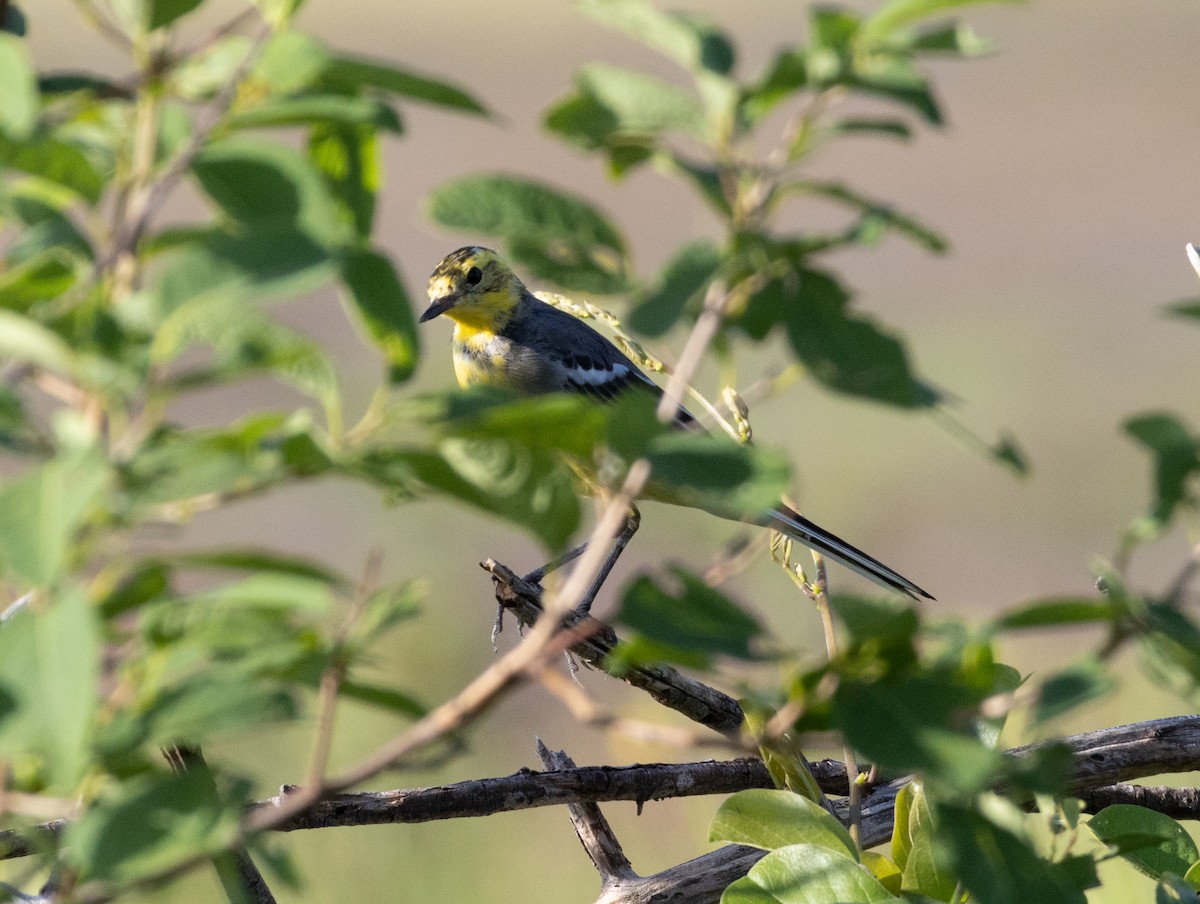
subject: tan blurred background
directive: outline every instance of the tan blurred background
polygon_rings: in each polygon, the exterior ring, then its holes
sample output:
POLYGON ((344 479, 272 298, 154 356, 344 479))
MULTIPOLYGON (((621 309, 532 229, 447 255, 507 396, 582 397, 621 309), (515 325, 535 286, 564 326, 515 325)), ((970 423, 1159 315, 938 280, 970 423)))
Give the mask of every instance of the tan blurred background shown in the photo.
MULTIPOLYGON (((1036 595, 1091 592, 1090 562, 1113 551, 1119 530, 1149 502, 1150 461, 1118 432, 1131 413, 1166 406, 1200 427, 1200 328, 1161 317, 1162 304, 1200 293, 1182 248, 1200 236, 1197 157, 1200 117, 1195 99, 1200 6, 1175 0, 1050 0, 969 10, 964 17, 1000 47, 993 57, 930 66, 949 126, 907 144, 857 139, 825 150, 815 167, 926 220, 951 238, 951 253, 934 258, 894 238, 836 260, 859 305, 905 335, 920 373, 960 397, 955 415, 987 438, 1011 429, 1033 465, 1022 481, 964 448, 931 420, 836 397, 805 383, 754 410, 758 441, 790 450, 805 512, 915 579, 939 598, 925 612, 979 618, 1036 595)), ((389 144, 378 235, 420 307, 425 276, 444 253, 482 236, 447 234, 425 220, 421 201, 438 183, 480 170, 503 170, 541 178, 591 198, 623 227, 639 273, 649 277, 684 240, 715 233, 715 224, 684 187, 647 170, 614 185, 598 163, 542 133, 541 111, 565 91, 576 66, 595 59, 646 67, 670 77, 671 66, 557 1, 510 3, 349 0, 309 0, 300 23, 339 49, 371 55, 456 81, 498 113, 488 122, 406 104, 407 135, 389 144)), ((204 517, 182 539, 192 543, 266 542, 356 571, 372 545, 384 549, 389 576, 426 576, 429 598, 420 620, 378 656, 379 674, 433 703, 445 698, 489 661, 490 585, 475 563, 491 554, 519 569, 539 562, 540 552, 513 529, 438 501, 387 511, 358 486, 321 485, 204 517)), ((561 810, 545 810, 454 823, 301 833, 278 842, 295 854, 308 884, 300 891, 277 890, 282 901, 589 901, 597 881, 561 810)), ((691 758, 693 753, 640 746, 577 727, 543 691, 529 687, 503 703, 466 734, 467 754, 425 772, 386 777, 378 788, 449 782, 535 766, 534 735, 585 764, 691 758)), ((707 823, 716 799, 607 808, 639 873, 653 872, 706 850, 707 823)), ((643 526, 617 577, 671 559, 702 567, 736 530, 714 519, 647 504, 643 526)), ((122 71, 111 49, 80 23, 69 0, 25 0, 38 66, 122 71)), ((329 293, 280 312, 338 353, 353 414, 364 405, 382 371, 329 293)), ((742 73, 755 72, 776 46, 802 37, 803 3, 679 3, 710 12, 736 35, 742 73)), ((731 586, 792 646, 816 656, 816 624, 777 571, 763 562, 731 586)), ((299 728, 211 753, 252 771, 264 793, 300 777, 309 735, 299 728)), ((1186 703, 1148 693, 1131 660, 1117 698, 1074 714, 1060 729, 1076 730, 1187 711, 1186 703)), ((1023 672, 1054 668, 1086 648, 1088 635, 1072 631, 1010 644, 1004 652, 1023 672)), ((398 728, 396 723, 347 707, 340 721, 334 765, 347 765, 398 728)), ((284 390, 257 383, 252 395, 210 395, 177 412, 190 421, 220 422, 251 406, 292 404, 284 390)), ((1187 550, 1178 531, 1139 557, 1134 581, 1148 589, 1165 585, 1187 550)), ((447 327, 423 326, 425 358, 411 392, 448 384, 447 327)), ((637 696, 595 675, 583 676, 586 687, 626 713, 670 720, 637 696)), ((161 900, 214 900, 216 884, 201 875, 161 900)), ((770 345, 758 358, 768 368, 786 362, 784 348, 770 345)), ((798 208, 788 221, 801 226, 824 213, 798 208)))

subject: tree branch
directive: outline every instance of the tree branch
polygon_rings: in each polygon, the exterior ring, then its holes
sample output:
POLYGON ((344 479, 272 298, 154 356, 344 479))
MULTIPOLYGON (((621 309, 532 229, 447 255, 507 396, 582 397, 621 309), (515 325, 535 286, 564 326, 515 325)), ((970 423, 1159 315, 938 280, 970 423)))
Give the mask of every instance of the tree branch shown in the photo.
MULTIPOLYGON (((659 703, 682 714, 693 721, 726 735, 737 734, 745 716, 735 699, 668 666, 643 666, 628 669, 616 677, 646 692, 659 703)), ((522 626, 533 626, 543 613, 541 587, 518 576, 508 568, 492 559, 487 559, 481 566, 492 575, 497 603, 514 615, 522 626)), ((604 671, 606 661, 619 639, 610 627, 603 626, 571 647, 571 651, 587 664, 604 671)))

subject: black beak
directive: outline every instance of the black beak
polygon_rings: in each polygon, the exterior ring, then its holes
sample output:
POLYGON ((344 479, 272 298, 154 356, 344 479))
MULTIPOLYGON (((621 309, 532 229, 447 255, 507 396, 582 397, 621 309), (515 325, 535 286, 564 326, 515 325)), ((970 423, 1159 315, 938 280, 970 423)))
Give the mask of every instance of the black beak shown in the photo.
POLYGON ((454 307, 458 300, 456 295, 450 295, 436 301, 431 302, 418 319, 418 323, 423 323, 436 317, 448 310, 454 307))

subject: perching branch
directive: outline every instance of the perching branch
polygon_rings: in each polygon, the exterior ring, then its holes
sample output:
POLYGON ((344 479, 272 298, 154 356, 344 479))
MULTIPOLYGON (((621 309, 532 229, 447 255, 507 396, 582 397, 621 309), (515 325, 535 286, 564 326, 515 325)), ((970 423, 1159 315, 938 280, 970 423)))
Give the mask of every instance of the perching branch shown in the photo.
MULTIPOLYGON (((642 666, 626 670, 619 677, 631 685, 645 691, 656 701, 721 734, 732 735, 738 732, 744 718, 740 705, 731 697, 667 666, 642 666)), ((481 564, 493 577, 497 603, 514 615, 523 627, 533 626, 543 614, 541 587, 519 577, 508 568, 492 559, 481 564)), ((618 639, 614 631, 606 626, 597 626, 598 630, 584 637, 571 648, 571 652, 588 665, 602 670, 618 639)))

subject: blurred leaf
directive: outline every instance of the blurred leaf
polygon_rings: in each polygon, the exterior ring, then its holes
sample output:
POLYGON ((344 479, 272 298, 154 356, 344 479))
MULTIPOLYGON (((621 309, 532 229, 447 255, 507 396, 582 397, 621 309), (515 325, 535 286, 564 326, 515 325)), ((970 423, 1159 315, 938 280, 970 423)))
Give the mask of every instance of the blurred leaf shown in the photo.
POLYGON ((1193 475, 1200 472, 1200 440, 1193 436, 1178 418, 1168 413, 1149 413, 1129 419, 1124 426, 1125 431, 1153 453, 1155 460, 1155 498, 1151 516, 1162 526, 1169 522, 1177 506, 1186 501, 1195 501, 1187 489, 1187 482, 1193 475))
POLYGON ((374 219, 376 200, 382 181, 377 130, 364 125, 356 126, 333 123, 315 125, 310 131, 308 153, 313 163, 325 179, 328 188, 337 202, 344 207, 347 220, 352 224, 360 241, 369 239, 374 219))
POLYGON ((859 904, 898 901, 855 860, 843 854, 813 844, 797 844, 773 851, 753 866, 747 875, 731 884, 722 896, 721 904, 859 904))
POLYGON ((188 301, 210 296, 230 303, 266 300, 273 297, 294 295, 310 291, 327 280, 333 271, 330 253, 307 235, 288 226, 262 223, 253 226, 253 242, 242 235, 215 230, 202 233, 174 254, 158 275, 156 295, 165 314, 170 314, 188 301))
POLYGON ((108 79, 90 73, 80 72, 59 72, 40 76, 38 80, 38 89, 44 95, 50 96, 85 91, 104 98, 123 98, 127 99, 131 96, 129 90, 108 79))
POLYGON ((890 845, 891 856, 902 872, 905 868, 912 849, 914 832, 919 832, 922 824, 919 820, 914 826, 914 808, 919 794, 923 799, 923 784, 918 780, 913 780, 900 788, 895 797, 893 827, 890 845))
MULTIPOLYGON (((950 22, 945 24, 928 26, 915 31, 910 38, 903 39, 902 45, 913 51, 921 54, 944 53, 963 58, 979 56, 992 52, 995 48, 994 42, 980 37, 968 24, 960 22, 950 22)), ((1021 0, 1008 0, 1008 2, 1021 2, 1021 0)))
POLYGON ((427 714, 428 708, 412 697, 395 689, 368 684, 352 680, 343 680, 339 688, 341 696, 368 705, 391 712, 409 719, 418 719, 427 714))
POLYGON ((704 124, 704 112, 693 95, 658 78, 631 70, 593 62, 575 74, 576 93, 557 103, 546 115, 545 124, 549 129, 586 148, 604 147, 630 141, 652 143, 660 133, 676 131, 695 136, 700 134, 704 124))
POLYGON ((72 374, 75 364, 73 352, 61 338, 35 321, 16 313, 0 309, 0 358, 27 363, 64 375, 72 374))
POLYGON ((938 838, 949 859, 950 868, 961 879, 973 900, 987 904, 1085 904, 1086 899, 1078 883, 1082 877, 1076 865, 1056 864, 1040 857, 1023 838, 989 820, 977 810, 943 805, 938 809, 938 838))
POLYGON ((838 120, 830 126, 832 133, 842 135, 865 134, 896 138, 902 140, 909 140, 912 136, 912 130, 906 122, 900 119, 890 118, 869 118, 859 117, 838 120))
POLYGON ((40 256, 52 257, 69 268, 79 261, 91 261, 93 253, 89 242, 69 218, 51 205, 27 196, 22 196, 14 192, 9 198, 11 214, 25 227, 16 233, 7 248, 7 260, 10 265, 29 263, 40 256))
POLYGON ((412 583, 407 582, 378 590, 366 600, 359 618, 354 623, 347 639, 366 647, 381 638, 396 625, 415 616, 419 610, 418 604, 419 592, 412 583))
POLYGON ((1033 710, 1033 722, 1043 722, 1061 715, 1087 702, 1103 696, 1114 688, 1115 682, 1113 677, 1101 663, 1093 659, 1086 659, 1069 666, 1047 677, 1041 684, 1033 710))
POLYGON ((583 0, 579 5, 581 11, 607 26, 621 30, 634 39, 656 50, 690 71, 704 70, 721 75, 729 74, 734 65, 734 49, 729 37, 708 19, 686 13, 661 11, 643 0, 583 0))
POLYGON ((877 54, 866 58, 844 82, 851 88, 868 93, 872 93, 912 109, 931 125, 938 126, 943 125, 943 118, 927 78, 917 69, 906 55, 894 54, 877 54))
POLYGON ((23 311, 36 302, 57 298, 74 284, 76 279, 75 270, 66 254, 56 251, 40 254, 20 265, 6 269, 0 269, 0 307, 23 311))
POLYGON ((365 97, 346 96, 342 94, 307 94, 303 95, 269 99, 253 107, 237 112, 227 120, 228 127, 236 129, 249 128, 328 125, 367 126, 398 134, 403 131, 402 123, 395 111, 378 100, 365 97))
POLYGON ((1189 299, 1167 306, 1166 310, 1169 315, 1179 317, 1195 319, 1200 319, 1200 299, 1189 299))
POLYGON ((35 74, 24 41, 12 34, 0 30, 0 84, 5 87, 0 93, 0 134, 16 140, 24 139, 31 134, 37 121, 39 106, 35 74))
POLYGON ((429 214, 435 221, 450 228, 477 234, 498 236, 506 242, 512 257, 539 276, 552 280, 564 287, 603 292, 617 291, 625 285, 626 255, 623 239, 607 218, 585 200, 536 182, 499 175, 480 175, 463 178, 439 187, 429 197, 429 214))
POLYGON ((311 35, 294 29, 285 29, 277 32, 268 41, 251 73, 249 84, 267 93, 275 95, 287 95, 304 92, 317 86, 322 74, 331 64, 332 56, 327 47, 311 35))
POLYGON ((574 394, 559 393, 516 399, 492 387, 475 387, 418 397, 401 403, 396 410, 402 433, 412 434, 412 424, 417 423, 434 428, 439 432, 467 439, 508 440, 538 450, 557 449, 581 459, 591 459, 597 442, 601 439, 609 410, 592 399, 574 394))
POLYGON ((344 464, 349 474, 409 496, 422 487, 440 492, 485 512, 497 515, 531 533, 553 552, 563 549, 580 522, 580 508, 572 479, 552 454, 501 440, 473 440, 450 438, 440 442, 437 452, 397 448, 374 450, 344 464))
POLYGON ((1120 855, 1142 873, 1156 879, 1168 872, 1183 876, 1200 858, 1200 852, 1185 828, 1176 820, 1164 814, 1135 805, 1118 804, 1103 808, 1088 821, 1087 825, 1103 843, 1116 847, 1120 855))
POLYGON ((25 37, 27 26, 26 17, 19 7, 11 2, 4 7, 3 15, 0 19, 0 32, 5 32, 20 37, 25 37))
POLYGON ((0 757, 9 761, 34 751, 46 758, 48 792, 71 797, 88 766, 88 749, 99 691, 100 641, 95 612, 80 588, 64 589, 39 606, 29 607, 0 623, 0 690, 17 704, 16 710, 0 723, 0 757))
POLYGON ((94 205, 99 201, 105 186, 105 181, 89 159, 77 146, 45 135, 20 141, 6 139, 0 134, 0 166, 22 171, 65 188, 94 205))
POLYGON ((188 677, 160 693, 142 717, 147 723, 147 740, 162 744, 182 742, 199 743, 227 732, 273 722, 295 719, 299 712, 295 702, 283 687, 266 682, 260 677, 249 675, 232 675, 218 669, 211 669, 188 677))
POLYGON ((753 789, 735 793, 724 801, 710 824, 708 841, 752 845, 769 851, 795 844, 813 844, 859 860, 858 850, 845 827, 819 804, 790 791, 753 789))
POLYGON ((171 568, 165 564, 157 561, 148 561, 139 563, 120 577, 119 581, 99 600, 98 608, 102 617, 107 620, 151 602, 162 599, 170 589, 171 568))
POLYGON ((356 92, 366 88, 372 88, 411 99, 461 112, 485 116, 490 115, 487 109, 466 91, 439 79, 430 78, 390 64, 357 57, 339 55, 331 58, 321 73, 321 83, 340 91, 356 92))
POLYGON ((236 840, 240 813, 236 802, 221 802, 208 771, 193 767, 182 773, 139 776, 109 788, 79 820, 70 824, 66 830, 68 862, 86 878, 119 882, 127 882, 153 875, 204 853, 215 853, 231 845, 236 840))
POLYGON ((148 28, 152 30, 168 26, 177 19, 199 7, 204 0, 145 0, 148 14, 148 28))
POLYGON ((863 23, 860 33, 864 39, 879 41, 891 36, 898 31, 932 15, 940 15, 972 5, 977 5, 992 0, 889 0, 863 23))
POLYGON ((913 605, 891 598, 870 598, 838 594, 829 599, 830 606, 847 630, 852 645, 859 646, 870 643, 899 647, 904 650, 906 661, 911 656, 915 657, 914 643, 919 627, 919 620, 913 605))
POLYGON ((862 234, 870 234, 879 226, 896 232, 925 250, 936 253, 945 252, 949 246, 945 238, 926 225, 886 204, 867 197, 840 183, 803 180, 784 187, 788 191, 793 190, 834 201, 850 208, 862 216, 858 229, 862 234))
POLYGON ((1092 599, 1063 597, 1036 601, 1010 611, 997 620, 996 627, 1000 630, 1014 630, 1030 628, 1082 624, 1097 622, 1110 622, 1122 612, 1121 608, 1112 602, 1092 599))
POLYGON ((346 252, 342 260, 342 278, 352 310, 377 346, 383 351, 388 364, 388 380, 393 384, 405 382, 415 370, 419 351, 419 344, 410 300, 391 263, 382 253, 367 249, 357 249, 346 252))
POLYGON ((323 583, 336 592, 348 592, 352 585, 340 574, 308 558, 286 555, 270 549, 247 546, 239 546, 227 549, 187 550, 164 555, 163 560, 181 568, 232 570, 273 573, 323 583))
POLYGON ((685 245, 666 266, 655 286, 639 293, 628 319, 631 327, 638 332, 650 336, 661 336, 675 325, 688 307, 697 307, 702 292, 716 273, 721 261, 720 252, 708 242, 697 241, 685 245))
POLYGON ((246 493, 279 479, 282 473, 276 451, 278 420, 252 418, 232 425, 226 430, 204 431, 182 431, 163 428, 147 439, 133 458, 123 464, 121 471, 123 487, 135 506, 182 501, 209 494, 230 493, 246 493))
POLYGON ((309 338, 276 322, 238 296, 205 295, 182 304, 163 322, 150 346, 151 359, 156 362, 175 360, 186 351, 197 346, 208 346, 213 352, 212 369, 203 373, 195 382, 205 383, 265 372, 318 400, 327 407, 338 404, 338 382, 333 363, 323 347, 309 338))
POLYGON ((742 113, 751 125, 756 124, 781 102, 787 99, 806 86, 808 81, 807 58, 805 48, 787 48, 777 52, 757 84, 746 89, 741 101, 742 113))
POLYGON ((1007 466, 1016 476, 1025 476, 1029 474, 1030 468, 1027 457, 1014 438, 1008 435, 1003 435, 993 446, 989 447, 989 452, 996 461, 1007 466))
POLYGON ((1198 699, 1196 693, 1200 685, 1200 626, 1184 612, 1170 605, 1154 604, 1147 607, 1146 613, 1151 628, 1139 637, 1139 651, 1143 669, 1157 686, 1186 698, 1198 699))
POLYGON ((669 589, 648 576, 639 576, 625 590, 617 620, 636 631, 661 653, 666 653, 673 659, 708 663, 712 656, 721 655, 744 659, 758 658, 750 644, 764 632, 758 621, 722 593, 680 567, 672 567, 670 571, 677 585, 669 589))
POLYGON ((977 699, 977 692, 942 676, 918 674, 908 678, 869 682, 843 679, 834 694, 834 716, 844 731, 849 744, 888 771, 903 772, 921 772, 959 791, 970 792, 987 786, 1003 762, 1001 754, 983 744, 968 732, 968 719, 977 699))
POLYGON ((227 139, 207 145, 192 163, 192 171, 207 194, 232 218, 255 229, 262 225, 294 229, 325 246, 344 244, 350 237, 321 176, 304 155, 286 146, 247 139, 227 139))
POLYGON ((109 471, 100 455, 85 454, 69 458, 60 458, 30 469, 0 486, 0 563, 34 585, 45 586, 53 584, 65 566, 71 541, 91 508, 97 502, 109 479, 109 471))

